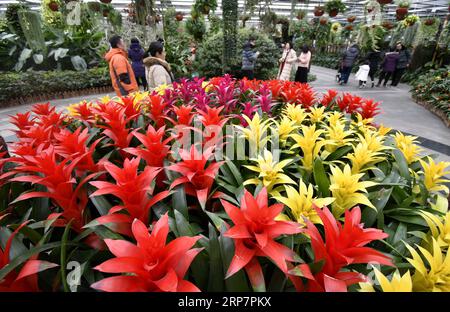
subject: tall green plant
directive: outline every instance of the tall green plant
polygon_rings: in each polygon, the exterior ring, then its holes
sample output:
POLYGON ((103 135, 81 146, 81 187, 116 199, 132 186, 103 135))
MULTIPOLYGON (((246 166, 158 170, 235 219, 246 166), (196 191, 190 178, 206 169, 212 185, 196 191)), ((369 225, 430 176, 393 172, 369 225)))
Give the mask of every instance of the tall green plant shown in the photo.
POLYGON ((224 41, 223 50, 223 65, 222 69, 224 73, 228 72, 231 68, 233 58, 236 56, 237 50, 236 48, 237 44, 237 38, 238 16, 238 0, 222 0, 223 28, 223 43, 224 41))

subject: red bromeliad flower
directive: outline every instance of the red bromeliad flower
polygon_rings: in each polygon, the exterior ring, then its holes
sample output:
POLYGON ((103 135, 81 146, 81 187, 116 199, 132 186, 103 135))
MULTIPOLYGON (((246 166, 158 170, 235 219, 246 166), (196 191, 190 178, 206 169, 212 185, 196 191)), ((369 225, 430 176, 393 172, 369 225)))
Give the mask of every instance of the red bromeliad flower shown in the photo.
POLYGON ((212 126, 216 126, 223 127, 227 121, 229 119, 220 114, 222 113, 223 107, 206 107, 206 111, 198 111, 200 121, 201 121, 204 127, 212 126))
POLYGON ((134 120, 136 120, 139 116, 141 112, 140 110, 140 106, 139 104, 135 104, 135 97, 133 96, 129 96, 120 98, 121 102, 118 103, 125 108, 124 112, 127 119, 134 120))
POLYGON ((223 162, 218 162, 212 161, 207 167, 207 163, 213 155, 214 147, 211 147, 207 149, 202 153, 198 151, 194 145, 192 145, 190 151, 190 152, 180 149, 179 153, 182 161, 167 167, 167 169, 180 173, 182 176, 173 181, 171 185, 171 188, 181 184, 185 184, 185 190, 187 194, 197 197, 203 209, 204 207, 213 183, 219 169, 223 162))
MULTIPOLYGON (((335 218, 328 208, 324 207, 323 209, 315 208, 323 223, 325 234, 325 241, 324 241, 317 228, 313 223, 306 219, 305 220, 307 228, 303 231, 310 236, 312 248, 315 256, 315 262, 324 261, 324 265, 319 273, 314 274, 314 278, 308 280, 306 290, 314 292, 330 291, 334 292, 339 291, 347 291, 348 286, 356 283, 365 281, 365 276, 356 272, 346 271, 342 271, 343 268, 351 264, 372 263, 393 266, 392 260, 387 256, 378 251, 369 247, 363 247, 372 241, 386 238, 388 235, 380 230, 372 228, 364 229, 361 223, 361 211, 359 207, 355 207, 350 211, 345 211, 345 216, 344 227, 335 218)), ((302 266, 301 271, 307 273, 307 266, 302 266)), ((304 290, 306 289, 300 286, 297 290, 304 290)))
POLYGON ((136 245, 124 240, 117 240, 105 239, 106 244, 115 257, 99 265, 94 269, 107 273, 128 273, 125 275, 113 276, 94 283, 91 287, 95 289, 110 292, 185 292, 200 291, 196 286, 184 278, 193 260, 202 249, 198 248, 191 249, 200 237, 180 237, 166 244, 167 238, 169 232, 168 215, 164 214, 155 224, 150 235, 144 223, 135 219, 132 225, 133 236, 138 241, 136 245))
POLYGON ((256 258, 257 256, 270 258, 281 271, 288 273, 288 268, 287 261, 298 261, 298 256, 290 249, 274 240, 281 235, 289 235, 301 232, 300 226, 297 222, 277 221, 274 219, 280 214, 283 209, 283 204, 276 204, 268 206, 267 190, 264 187, 255 199, 246 189, 242 199, 240 208, 233 205, 228 202, 221 200, 226 212, 234 224, 224 235, 233 239, 235 243, 235 254, 226 275, 227 279, 243 268, 245 268, 253 285, 259 285, 264 282, 264 279, 260 265, 256 258))
POLYGON ((330 107, 333 106, 333 102, 334 102, 338 94, 339 93, 335 90, 329 89, 326 94, 324 94, 320 102, 322 106, 330 107))
POLYGON ((282 81, 277 80, 267 81, 268 86, 271 91, 272 95, 274 99, 278 99, 282 97, 283 87, 284 85, 282 81))
POLYGON ((186 126, 190 126, 194 117, 194 115, 192 111, 194 107, 195 106, 189 105, 182 105, 179 107, 174 106, 172 109, 176 116, 176 120, 173 119, 169 117, 164 117, 168 120, 175 126, 181 126, 179 125, 186 126))
POLYGON ((33 105, 32 108, 32 112, 39 116, 47 116, 55 112, 56 108, 56 107, 50 105, 50 102, 46 102, 48 103, 42 103, 33 105))
POLYGON ((128 148, 124 150, 133 155, 140 157, 146 161, 147 165, 153 167, 162 168, 164 160, 168 154, 170 147, 168 144, 173 138, 171 137, 164 139, 165 130, 164 126, 156 130, 153 126, 149 125, 145 134, 140 133, 136 131, 132 134, 144 145, 145 149, 140 147, 134 148, 128 148))
POLYGON ((344 93, 341 98, 337 98, 336 102, 340 110, 347 113, 352 114, 358 111, 360 108, 362 104, 363 99, 361 97, 348 93, 344 93))
POLYGON ((99 117, 104 123, 104 125, 98 125, 98 127, 104 129, 103 134, 111 139, 118 148, 123 149, 129 147, 133 135, 130 131, 130 129, 127 125, 128 123, 133 117, 125 118, 125 107, 113 101, 107 103, 101 103, 95 108, 93 110, 99 117))
MULTIPOLYGON (((15 271, 8 273, 4 279, 0 280, 0 292, 39 292, 37 273, 44 271, 51 268, 57 267, 58 265, 50 262, 37 260, 37 256, 32 256, 32 258, 25 263, 19 273, 15 271)), ((10 263, 10 252, 13 240, 16 235, 26 224, 25 221, 11 234, 6 242, 4 251, 0 245, 0 270, 2 269, 10 263)), ((3 215, 0 220, 4 217, 3 215)))
POLYGON ((83 101, 78 104, 74 106, 71 108, 72 112, 74 118, 82 120, 88 122, 94 122, 95 120, 95 116, 93 113, 92 109, 93 105, 91 102, 83 101))
POLYGON ((380 113, 379 102, 376 102, 372 99, 365 99, 363 101, 359 111, 361 115, 364 119, 369 119, 374 117, 380 113))
POLYGON ((149 102, 150 118, 155 122, 156 126, 155 128, 158 129, 164 126, 165 113, 167 106, 167 104, 162 97, 157 94, 153 94, 148 97, 149 98, 149 102))
MULTIPOLYGON (((155 204, 169 195, 169 191, 164 191, 157 194, 153 194, 154 190, 152 186, 152 183, 157 175, 162 169, 146 166, 142 173, 138 173, 138 168, 140 161, 140 157, 132 159, 125 159, 122 169, 109 162, 104 163, 105 168, 115 181, 115 183, 100 181, 94 181, 89 183, 99 189, 90 196, 93 197, 108 194, 113 195, 121 200, 123 204, 111 208, 109 214, 117 217, 118 223, 130 223, 136 218, 144 222, 148 222, 150 208, 155 204), (129 214, 128 216, 121 214, 113 214, 121 210, 126 210, 129 214), (152 199, 148 195, 153 195, 152 199)), ((106 218, 102 217, 95 219, 101 223, 107 218, 108 222, 114 223, 114 217, 108 216, 106 218)))
POLYGON ((16 135, 19 139, 23 137, 25 137, 24 131, 29 129, 35 125, 35 117, 31 118, 31 112, 29 111, 23 114, 18 112, 15 116, 10 116, 10 122, 18 128, 18 130, 15 130, 16 135))
POLYGON ((304 108, 308 109, 315 104, 316 104, 316 96, 314 90, 307 84, 299 84, 297 85, 298 89, 298 96, 299 100, 298 101, 304 108))
POLYGON ((60 133, 55 133, 54 136, 56 141, 54 145, 56 153, 63 158, 73 160, 79 157, 81 157, 76 168, 79 177, 86 172, 97 172, 98 168, 94 161, 92 156, 98 143, 101 139, 95 141, 88 149, 88 142, 89 138, 88 127, 81 131, 81 127, 72 132, 64 128, 60 133))
POLYGON ((26 162, 7 173, 2 176, 10 176, 17 173, 25 173, 25 175, 21 175, 10 179, 10 181, 25 182, 29 182, 42 185, 47 188, 47 192, 30 192, 24 193, 18 197, 15 201, 20 201, 32 198, 45 197, 52 199, 63 211, 62 213, 52 214, 47 219, 52 219, 62 216, 65 220, 57 224, 63 226, 67 222, 73 219, 73 229, 80 232, 82 227, 85 223, 84 212, 88 199, 86 191, 83 187, 86 182, 93 177, 96 173, 94 173, 86 177, 78 183, 73 176, 74 169, 83 156, 74 159, 69 163, 70 159, 65 159, 59 163, 56 160, 56 154, 53 147, 42 151, 38 156, 26 156, 26 162))

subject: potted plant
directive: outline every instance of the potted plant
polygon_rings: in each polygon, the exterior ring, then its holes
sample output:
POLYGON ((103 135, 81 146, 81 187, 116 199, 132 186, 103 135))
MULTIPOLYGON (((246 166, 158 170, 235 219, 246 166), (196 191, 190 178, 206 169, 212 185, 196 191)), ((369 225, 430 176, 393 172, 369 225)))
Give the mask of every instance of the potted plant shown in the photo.
POLYGON ((409 8, 411 3, 410 2, 409 0, 402 0, 398 1, 398 6, 396 10, 397 18, 398 19, 404 19, 404 18, 408 13, 408 8, 409 8))
POLYGON ((377 0, 377 2, 381 5, 385 5, 389 4, 393 2, 393 0, 377 0))
POLYGON ((352 24, 349 24, 345 26, 345 30, 349 31, 353 31, 354 28, 352 24))
POLYGON ((430 18, 426 18, 424 23, 426 26, 430 26, 434 25, 436 21, 435 18, 429 17, 430 18))
POLYGON ((183 13, 179 12, 177 12, 175 16, 175 17, 178 22, 181 22, 183 19, 184 18, 183 13))
POLYGON ((55 12, 59 10, 59 6, 57 2, 55 1, 51 1, 48 5, 48 6, 51 11, 55 12))
POLYGON ((325 12, 324 7, 320 6, 316 6, 314 10, 314 14, 317 18, 318 17, 322 16, 325 12))
POLYGON ((393 28, 394 28, 394 24, 392 22, 388 21, 383 21, 381 25, 386 29, 389 30, 393 28))
POLYGON ((107 4, 111 3, 112 0, 100 0, 101 2, 107 4))
POLYGON ((414 25, 415 23, 419 21, 419 17, 418 16, 413 14, 414 15, 409 15, 403 22, 404 26, 409 26, 409 27, 414 25))
POLYGON ((356 16, 352 15, 354 16, 349 16, 347 19, 348 22, 351 23, 352 23, 356 20, 356 16))
POLYGON ((343 0, 329 0, 325 5, 325 10, 329 15, 330 17, 334 17, 338 15, 338 13, 342 13, 343 12, 347 9, 346 5, 341 1, 343 0))
POLYGON ((328 23, 328 19, 324 17, 322 18, 321 18, 319 22, 320 22, 321 25, 326 25, 328 23))
POLYGON ((296 16, 298 20, 302 20, 306 15, 307 14, 305 10, 298 10, 297 12, 297 16, 296 16))

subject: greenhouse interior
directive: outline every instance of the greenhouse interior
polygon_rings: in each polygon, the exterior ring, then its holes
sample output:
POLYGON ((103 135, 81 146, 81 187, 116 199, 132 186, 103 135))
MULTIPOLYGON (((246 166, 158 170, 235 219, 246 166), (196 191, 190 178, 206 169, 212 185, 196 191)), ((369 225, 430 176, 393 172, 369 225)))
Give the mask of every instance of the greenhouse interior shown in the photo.
POLYGON ((313 292, 450 292, 450 0, 0 0, 0 292, 222 292, 259 292, 282 293, 313 292))

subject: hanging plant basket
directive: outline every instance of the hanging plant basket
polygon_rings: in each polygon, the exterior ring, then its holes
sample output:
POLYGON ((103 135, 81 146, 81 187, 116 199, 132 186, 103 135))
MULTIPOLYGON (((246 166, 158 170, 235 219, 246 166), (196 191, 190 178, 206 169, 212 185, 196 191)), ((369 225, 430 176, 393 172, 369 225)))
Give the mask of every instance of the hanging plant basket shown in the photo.
POLYGON ((328 19, 324 18, 321 18, 319 22, 320 22, 321 25, 326 25, 328 23, 328 19))
POLYGON ((356 16, 349 16, 347 19, 347 20, 349 23, 353 23, 356 19, 356 16))
POLYGON ((349 31, 353 31, 354 28, 353 25, 346 25, 345 28, 345 30, 349 31))
POLYGON ((180 12, 178 12, 175 17, 178 22, 181 22, 182 21, 184 17, 182 13, 180 12))
POLYGON ((111 3, 113 1, 111 0, 100 0, 100 2, 107 4, 111 3))
POLYGON ((384 21, 382 24, 382 25, 385 29, 390 30, 390 29, 394 28, 394 24, 392 22, 388 21, 384 21))
POLYGON ((96 2, 89 2, 88 5, 89 9, 95 12, 100 12, 101 8, 100 3, 96 2))
POLYGON ((325 12, 323 7, 315 7, 314 11, 314 15, 317 17, 323 16, 325 12))
POLYGON ((435 24, 435 19, 433 18, 427 18, 424 23, 426 26, 431 26, 435 24))
POLYGON ((339 11, 335 9, 336 10, 332 10, 329 12, 329 16, 332 17, 336 17, 338 15, 339 11))
POLYGON ((306 12, 302 10, 299 10, 297 13, 296 19, 297 18, 298 20, 302 20, 306 15, 306 12))
POLYGON ((408 8, 406 7, 398 7, 396 10, 396 12, 397 16, 401 16, 405 17, 408 13, 408 8))
POLYGON ((56 12, 59 10, 59 6, 57 2, 53 1, 51 1, 48 5, 48 6, 51 11, 56 12))
POLYGON ((385 5, 389 4, 393 2, 393 0, 377 0, 377 2, 381 5, 385 5))

